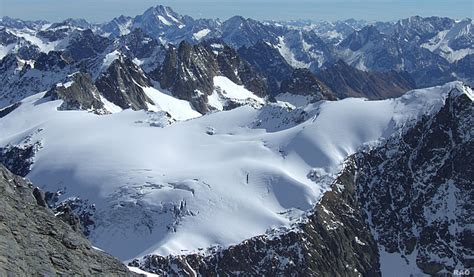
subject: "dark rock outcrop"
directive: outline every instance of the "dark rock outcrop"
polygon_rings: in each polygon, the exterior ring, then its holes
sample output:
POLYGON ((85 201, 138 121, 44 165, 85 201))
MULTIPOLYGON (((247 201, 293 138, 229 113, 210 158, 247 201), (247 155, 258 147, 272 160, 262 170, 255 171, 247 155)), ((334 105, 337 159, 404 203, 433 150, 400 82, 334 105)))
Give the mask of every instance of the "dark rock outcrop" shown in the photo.
POLYGON ((79 275, 86 276, 135 276, 121 262, 104 252, 94 249, 83 235, 75 231, 66 223, 55 217, 53 212, 43 205, 37 203, 44 203, 43 194, 24 179, 16 176, 11 173, 0 164, 0 225, 0 276, 54 276, 58 275, 65 276, 79 275))
POLYGON ((314 101, 324 100, 337 100, 333 92, 310 71, 307 69, 296 69, 288 79, 282 82, 280 89, 281 93, 289 93, 297 95, 309 96, 313 97, 314 101))
POLYGON ((379 245, 389 253, 397 253, 401 258, 416 255, 411 266, 417 266, 424 272, 431 275, 451 273, 456 269, 474 269, 474 259, 472 204, 474 200, 474 190, 473 186, 474 172, 472 165, 474 161, 474 104, 466 95, 457 93, 455 88, 447 99, 444 106, 436 115, 424 118, 411 128, 387 141, 383 146, 359 154, 357 158, 358 172, 358 197, 364 205, 368 220, 379 245))
POLYGON ((469 84, 469 85, 474 86, 474 54, 470 54, 459 60, 453 64, 453 70, 459 78, 463 79, 463 80, 469 84))
POLYGON ((97 88, 100 92, 107 100, 124 109, 131 108, 134 110, 146 109, 148 108, 147 103, 153 104, 152 100, 148 98, 144 92, 142 87, 147 87, 151 86, 150 82, 141 69, 128 58, 121 57, 113 61, 105 73, 104 73, 97 79, 96 84, 97 88))
POLYGON ((277 95, 280 91, 280 86, 281 82, 289 77, 292 73, 294 69, 291 67, 281 55, 277 49, 262 40, 253 45, 248 47, 241 47, 238 51, 241 57, 246 60, 249 64, 264 76, 267 80, 269 89, 272 95, 277 95))
POLYGON ((21 105, 21 102, 18 102, 16 103, 4 108, 5 109, 0 109, 0 118, 2 118, 6 116, 17 108, 21 105))
POLYGON ((371 100, 375 100, 399 97, 408 91, 416 88, 416 84, 407 72, 398 72, 394 71, 384 72, 368 72, 362 71, 348 65, 340 59, 337 63, 317 73, 321 81, 329 87, 339 99, 350 97, 364 97, 371 100))
POLYGON ((70 39, 69 43, 64 52, 64 55, 74 61, 78 61, 84 59, 92 57, 101 53, 111 44, 110 40, 95 34, 89 29, 82 31, 76 31, 72 33, 70 39))
POLYGON ((204 43, 193 45, 183 40, 178 47, 170 46, 163 64, 161 67, 154 71, 153 75, 160 83, 163 88, 168 89, 178 98, 190 101, 194 108, 201 113, 205 113, 209 111, 207 96, 212 94, 214 90, 214 83, 213 78, 216 76, 225 76, 237 84, 242 85, 259 96, 263 97, 268 94, 266 79, 256 72, 248 63, 241 59, 235 50, 226 45, 222 44, 217 47, 204 43))
POLYGON ((0 147, 0 164, 2 164, 12 172, 17 175, 25 177, 30 171, 31 167, 34 162, 35 155, 42 146, 40 142, 37 142, 32 144, 18 145, 8 145, 4 147, 0 147))
POLYGON ((449 62, 441 56, 425 48, 420 46, 432 38, 439 32, 451 27, 454 22, 452 19, 436 17, 424 18, 417 16, 399 21, 395 24, 390 32, 386 33, 380 32, 376 26, 367 26, 351 34, 337 45, 339 56, 351 65, 364 70, 383 72, 392 71, 392 70, 409 72, 416 83, 417 87, 428 87, 443 84, 456 79, 452 75, 453 71, 449 62))
POLYGON ((94 84, 90 75, 83 73, 77 73, 72 76, 72 80, 65 84, 61 83, 55 86, 45 94, 45 97, 50 97, 52 101, 60 99, 64 101, 58 109, 59 110, 90 110, 100 114, 106 113, 106 111, 100 97, 99 91, 94 84))

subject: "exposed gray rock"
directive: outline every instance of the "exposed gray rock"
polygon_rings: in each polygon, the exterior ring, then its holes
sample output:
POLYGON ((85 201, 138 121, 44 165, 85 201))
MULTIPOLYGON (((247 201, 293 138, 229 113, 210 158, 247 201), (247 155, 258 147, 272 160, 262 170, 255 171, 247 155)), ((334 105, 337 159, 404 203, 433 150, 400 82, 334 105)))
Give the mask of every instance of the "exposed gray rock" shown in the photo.
POLYGON ((364 97, 372 100, 376 100, 399 97, 408 91, 416 88, 415 82, 407 72, 398 72, 394 71, 384 72, 368 72, 357 69, 348 65, 340 59, 337 63, 317 73, 317 75, 323 83, 330 87, 337 97, 341 99, 349 97, 364 97))
POLYGON ((17 103, 11 105, 5 108, 0 110, 0 118, 2 118, 6 116, 17 108, 21 105, 21 102, 17 102, 17 103))
POLYGON ((380 247, 389 253, 397 253, 401 258, 416 254, 416 266, 429 275, 452 273, 456 269, 474 269, 474 257, 472 204, 474 200, 474 170, 472 166, 474 162, 474 104, 468 97, 453 90, 442 109, 434 117, 426 117, 404 133, 389 140, 385 145, 358 155, 357 162, 359 168, 358 187, 358 197, 365 207, 368 221, 380 247))
POLYGON ((104 73, 97 79, 96 84, 97 87, 100 92, 107 100, 124 109, 132 108, 133 110, 148 109, 147 103, 154 104, 152 100, 146 96, 142 88, 151 86, 150 82, 141 69, 137 66, 128 58, 120 56, 118 59, 114 60, 105 73, 104 73))
POLYGON ((0 147, 0 164, 2 164, 11 171, 15 174, 23 177, 27 175, 30 171, 31 167, 34 162, 35 155, 42 147, 40 142, 30 144, 20 145, 15 146, 9 145, 5 147, 0 147))
POLYGON ((44 97, 50 97, 52 101, 60 99, 64 101, 58 109, 59 110, 90 110, 96 113, 101 114, 107 113, 101 100, 99 92, 94 84, 90 75, 86 73, 76 73, 72 76, 72 80, 65 84, 61 83, 54 86, 51 90, 46 93, 44 97))
POLYGON ((268 86, 271 94, 276 96, 280 91, 280 83, 290 77, 294 69, 286 61, 276 48, 269 44, 263 41, 259 41, 254 45, 247 47, 241 47, 238 51, 241 57, 247 61, 250 64, 267 79, 268 86))
POLYGON ((104 252, 94 249, 83 235, 75 231, 67 224, 54 216, 53 212, 44 206, 37 204, 38 200, 45 202, 40 192, 36 189, 36 199, 33 193, 34 189, 31 183, 20 177, 14 175, 1 165, 0 167, 0 276, 134 276, 121 262, 104 252))
POLYGON ((163 88, 168 89, 178 98, 188 100, 198 112, 205 113, 209 111, 208 100, 208 95, 212 94, 214 90, 214 85, 213 78, 220 75, 228 78, 237 84, 242 85, 259 96, 263 97, 268 94, 267 84, 265 78, 254 70, 248 63, 241 59, 236 51, 225 44, 221 44, 219 48, 214 48, 210 45, 206 43, 202 43, 194 45, 184 41, 179 44, 178 48, 170 45, 163 64, 152 73, 154 78, 158 80, 163 88))
POLYGON ((325 100, 336 100, 334 93, 310 71, 307 69, 296 69, 289 78, 283 81, 281 85, 280 91, 283 93, 289 93, 297 95, 310 96, 312 97, 314 101, 325 100))

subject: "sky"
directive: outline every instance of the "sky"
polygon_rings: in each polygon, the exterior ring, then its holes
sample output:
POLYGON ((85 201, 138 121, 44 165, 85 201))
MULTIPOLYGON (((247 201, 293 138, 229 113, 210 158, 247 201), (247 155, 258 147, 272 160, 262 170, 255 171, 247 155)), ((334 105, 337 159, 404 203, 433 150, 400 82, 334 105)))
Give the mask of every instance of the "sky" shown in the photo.
POLYGON ((404 18, 414 15, 429 16, 435 15, 440 16, 446 16, 457 19, 474 18, 474 0, 285 0, 163 0, 159 1, 155 0, 0 0, 0 16, 8 16, 16 18, 33 20, 44 19, 51 21, 59 21, 66 18, 83 18, 96 23, 104 22, 122 14, 132 16, 141 14, 148 8, 159 4, 169 6, 179 13, 189 15, 195 18, 217 18, 226 19, 235 15, 239 15, 260 20, 286 20, 299 19, 322 20, 333 20, 353 18, 358 19, 388 21, 404 18))

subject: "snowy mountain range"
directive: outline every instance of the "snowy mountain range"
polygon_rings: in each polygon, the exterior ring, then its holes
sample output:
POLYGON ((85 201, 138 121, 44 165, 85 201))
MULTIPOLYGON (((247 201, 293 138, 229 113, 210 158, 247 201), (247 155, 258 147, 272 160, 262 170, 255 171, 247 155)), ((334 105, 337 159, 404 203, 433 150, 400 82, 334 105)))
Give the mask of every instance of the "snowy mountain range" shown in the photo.
POLYGON ((72 210, 84 235, 96 246, 126 262, 131 268, 166 276, 266 275, 333 276, 391 276, 399 269, 406 275, 441 275, 472 268, 471 218, 473 127, 473 35, 471 19, 456 20, 438 17, 413 17, 395 22, 369 22, 354 20, 331 22, 262 22, 237 16, 227 20, 197 19, 175 13, 170 7, 156 6, 135 17, 121 16, 102 24, 93 24, 81 19, 70 19, 57 23, 1 18, 0 28, 0 163, 17 175, 26 177, 50 195, 44 201, 55 211, 72 210))

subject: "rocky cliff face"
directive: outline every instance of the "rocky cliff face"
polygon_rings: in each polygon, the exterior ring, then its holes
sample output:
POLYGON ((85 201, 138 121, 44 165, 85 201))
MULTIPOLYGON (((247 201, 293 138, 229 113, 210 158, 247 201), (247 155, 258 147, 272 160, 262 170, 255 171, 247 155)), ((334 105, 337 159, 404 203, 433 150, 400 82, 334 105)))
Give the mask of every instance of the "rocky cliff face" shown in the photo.
POLYGON ((69 43, 64 52, 64 55, 68 56, 71 60, 77 61, 95 56, 102 53, 111 43, 109 39, 100 36, 95 34, 89 29, 82 31, 76 31, 71 34, 69 43))
POLYGON ((280 92, 285 93, 290 93, 296 95, 311 96, 313 99, 313 101, 317 101, 325 99, 328 100, 335 100, 336 98, 333 92, 323 83, 311 72, 307 69, 296 69, 290 76, 289 78, 283 81, 281 85, 280 92))
POLYGON ((370 72, 362 71, 348 65, 341 60, 335 64, 317 73, 317 76, 335 93, 337 97, 341 99, 349 97, 364 97, 373 100, 392 98, 399 97, 408 91, 416 88, 416 84, 407 72, 398 72, 394 71, 384 72, 370 72))
POLYGON ((267 80, 270 92, 274 95, 278 94, 280 91, 280 86, 281 82, 289 77, 294 70, 281 55, 278 50, 271 45, 263 41, 259 41, 254 45, 247 47, 241 47, 238 51, 241 57, 247 61, 250 64, 259 72, 264 75, 267 80))
POLYGON ((6 107, 19 101, 26 97, 39 92, 49 90, 55 84, 62 81, 70 74, 74 72, 72 66, 65 56, 60 52, 52 51, 47 54, 41 53, 34 62, 29 62, 20 59, 17 55, 9 54, 0 60, 0 82, 3 84, 0 87, 0 108, 6 107))
POLYGON ((60 83, 55 86, 45 94, 45 97, 50 97, 51 100, 56 100, 60 99, 64 101, 58 109, 61 110, 90 110, 100 114, 107 113, 101 100, 99 92, 92 79, 89 74, 77 73, 72 76, 72 80, 64 84, 60 83))
MULTIPOLYGON (((436 276, 450 274, 456 269, 473 269, 472 220, 470 213, 473 193, 472 184, 474 173, 471 167, 473 161, 473 117, 474 107, 471 99, 456 88, 449 95, 443 107, 429 116, 425 116, 416 122, 412 122, 384 142, 363 150, 347 159, 343 169, 324 196, 303 222, 288 231, 255 237, 225 249, 211 250, 206 255, 198 254, 165 257, 150 255, 130 263, 145 270, 169 276, 175 275, 194 276, 199 275, 212 276, 240 274, 244 276, 265 275, 314 276, 378 276, 393 272, 384 272, 388 266, 393 266, 394 257, 401 261, 401 267, 436 276)), ((307 178, 318 178, 310 173, 307 178)))
POLYGON ((208 100, 208 96, 214 92, 214 83, 213 78, 217 76, 224 76, 228 78, 238 85, 242 85, 259 96, 264 96, 268 94, 266 80, 251 67, 248 63, 241 59, 235 50, 223 44, 211 44, 202 43, 195 45, 194 46, 184 40, 178 47, 170 46, 167 53, 163 65, 154 71, 153 75, 160 83, 162 87, 171 91, 177 98, 189 101, 198 112, 204 113, 209 111, 208 100))
POLYGON ((0 165, 0 228, 0 276, 34 276, 38 275, 45 276, 67 275, 100 276, 134 276, 122 263, 104 252, 94 249, 84 236, 73 230, 71 226, 56 217, 52 211, 47 208, 43 193, 39 189, 35 188, 23 178, 15 176, 4 167, 0 165))
MULTIPOLYGON (((451 62, 466 57, 460 52, 470 53, 470 46, 457 53, 448 45, 459 48, 453 45, 457 36, 462 42, 469 41, 472 36, 467 30, 456 34, 452 34, 458 31, 454 20, 448 18, 432 17, 425 18, 414 16, 397 22, 385 32, 377 26, 367 26, 351 34, 337 45, 337 56, 356 68, 363 70, 384 72, 393 70, 410 72, 418 87, 427 87, 442 84, 457 79, 452 75, 455 71, 451 62), (443 50, 438 49, 442 45, 443 50)), ((460 75, 470 72, 460 69, 460 75)), ((467 47, 463 42, 458 46, 467 47)))
POLYGON ((113 61, 105 73, 104 73, 97 79, 96 84, 98 89, 106 99, 123 109, 131 108, 135 110, 146 109, 148 108, 147 103, 153 104, 152 100, 148 98, 141 87, 146 87, 151 86, 150 81, 145 76, 141 69, 137 66, 128 58, 119 57, 119 58, 113 61))
POLYGON ((468 269, 474 267, 472 236, 472 206, 474 194, 472 184, 474 173, 472 166, 474 159, 473 123, 474 105, 468 97, 454 89, 442 109, 434 116, 425 118, 398 136, 394 137, 381 147, 359 154, 357 162, 359 170, 357 195, 364 206, 368 222, 379 245, 386 253, 395 253, 410 265, 415 265, 428 274, 450 274, 456 269, 468 269))

